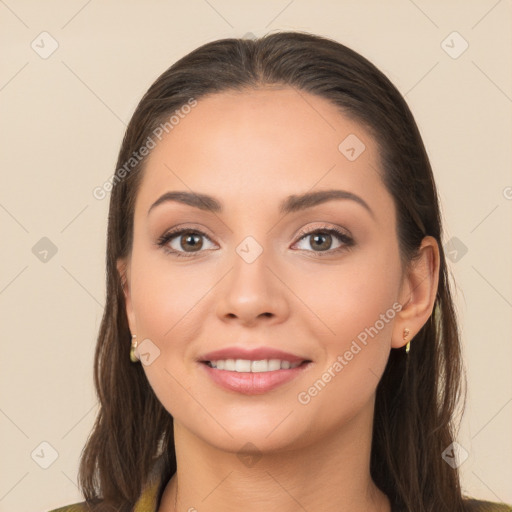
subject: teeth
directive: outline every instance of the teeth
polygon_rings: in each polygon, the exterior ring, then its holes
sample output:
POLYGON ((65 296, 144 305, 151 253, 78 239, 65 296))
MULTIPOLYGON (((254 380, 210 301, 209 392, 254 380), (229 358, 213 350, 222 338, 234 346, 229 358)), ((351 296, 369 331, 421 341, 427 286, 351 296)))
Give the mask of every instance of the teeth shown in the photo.
POLYGON ((227 359, 225 360, 210 361, 209 363, 211 367, 219 370, 223 370, 247 373, 249 372, 256 373, 274 371, 281 369, 291 369, 300 365, 300 362, 292 363, 289 361, 276 359, 262 360, 227 359))
POLYGON ((251 362, 252 361, 248 360, 237 359, 236 361, 235 359, 235 371, 238 372, 250 372, 251 370, 251 362))
POLYGON ((277 359, 270 359, 272 360, 268 360, 268 371, 272 371, 281 369, 281 361, 277 359))

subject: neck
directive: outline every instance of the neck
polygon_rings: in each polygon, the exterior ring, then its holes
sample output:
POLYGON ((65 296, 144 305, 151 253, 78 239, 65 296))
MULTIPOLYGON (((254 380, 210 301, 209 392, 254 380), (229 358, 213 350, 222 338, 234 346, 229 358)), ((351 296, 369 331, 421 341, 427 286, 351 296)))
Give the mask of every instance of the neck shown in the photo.
POLYGON ((281 512, 312 511, 319 510, 329 512, 349 510, 353 512, 390 512, 389 499, 376 487, 371 478, 369 469, 373 407, 351 420, 336 432, 323 436, 321 440, 293 450, 258 453, 255 457, 220 450, 202 441, 177 421, 174 426, 177 466, 177 472, 169 482, 162 498, 159 512, 189 511, 214 512, 277 510, 281 512))

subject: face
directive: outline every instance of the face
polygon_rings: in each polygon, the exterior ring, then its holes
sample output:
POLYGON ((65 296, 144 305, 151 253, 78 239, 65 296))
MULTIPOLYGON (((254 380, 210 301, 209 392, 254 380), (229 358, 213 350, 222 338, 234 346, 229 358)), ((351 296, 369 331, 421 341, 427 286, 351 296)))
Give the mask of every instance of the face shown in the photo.
POLYGON ((400 307, 402 280, 394 203, 382 181, 377 145, 368 132, 324 99, 288 88, 221 93, 203 98, 156 146, 148 159, 135 205, 133 249, 126 263, 126 306, 131 332, 137 334, 144 370, 156 395, 178 425, 213 446, 234 452, 249 441, 262 451, 308 445, 343 429, 354 419, 372 411, 376 387, 388 360, 396 314, 400 307))

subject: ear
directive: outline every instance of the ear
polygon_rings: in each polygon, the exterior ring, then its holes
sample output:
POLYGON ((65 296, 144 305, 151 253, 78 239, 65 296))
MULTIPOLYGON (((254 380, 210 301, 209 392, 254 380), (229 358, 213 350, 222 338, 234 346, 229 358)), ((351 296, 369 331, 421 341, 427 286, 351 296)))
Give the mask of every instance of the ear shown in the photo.
POLYGON ((126 312, 128 322, 131 334, 136 334, 137 332, 135 319, 135 315, 133 309, 131 297, 130 274, 130 269, 129 260, 122 259, 118 259, 116 264, 117 268, 121 281, 124 296, 126 312))
POLYGON ((399 299, 402 309, 397 315, 393 330, 391 347, 396 348, 404 347, 421 329, 431 315, 434 307, 438 286, 440 262, 438 242, 431 236, 426 236, 422 241, 417 258, 412 261, 404 276, 399 299), (409 334, 404 341, 404 329, 409 329, 409 334))

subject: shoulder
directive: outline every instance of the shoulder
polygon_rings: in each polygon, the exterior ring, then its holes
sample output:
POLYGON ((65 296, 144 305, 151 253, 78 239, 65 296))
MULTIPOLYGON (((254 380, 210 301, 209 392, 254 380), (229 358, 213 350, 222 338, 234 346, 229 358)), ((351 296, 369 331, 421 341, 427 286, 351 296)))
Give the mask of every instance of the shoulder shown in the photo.
POLYGON ((82 502, 71 504, 49 511, 47 512, 90 512, 90 509, 86 502, 82 502))
MULTIPOLYGON (((465 508, 465 512, 512 512, 512 506, 503 503, 499 503, 484 501, 473 499, 465 499, 464 502, 465 508)), ((86 502, 79 502, 55 509, 47 512, 91 512, 86 502)))
MULTIPOLYGON (((162 478, 162 473, 165 467, 163 459, 158 459, 153 465, 148 479, 137 501, 133 507, 133 512, 153 512, 158 511, 160 490, 163 490, 164 486, 167 482, 166 478, 162 478)), ((64 506, 59 508, 47 512, 92 512, 95 510, 104 510, 108 507, 108 511, 119 510, 111 505, 107 507, 100 505, 95 508, 92 504, 83 501, 64 506)))
POLYGON ((464 499, 465 509, 466 512, 512 512, 512 506, 503 503, 499 503, 484 501, 473 499, 464 499))

